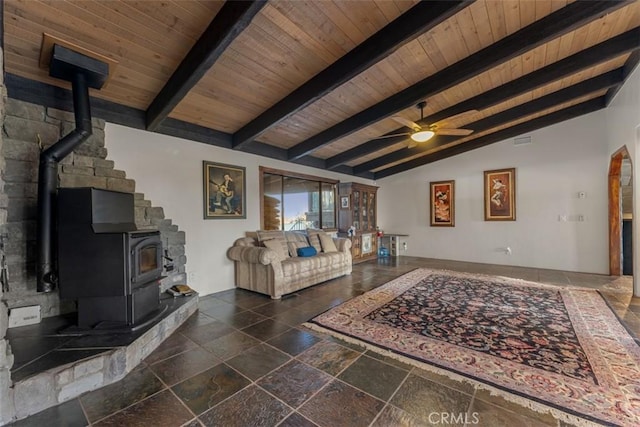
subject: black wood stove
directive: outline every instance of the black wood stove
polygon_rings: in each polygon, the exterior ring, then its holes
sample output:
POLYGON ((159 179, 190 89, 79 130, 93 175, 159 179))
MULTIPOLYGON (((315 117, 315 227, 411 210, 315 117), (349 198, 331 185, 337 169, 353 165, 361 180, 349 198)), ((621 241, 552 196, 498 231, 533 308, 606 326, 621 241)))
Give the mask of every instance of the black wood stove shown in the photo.
POLYGON ((60 297, 64 299, 76 299, 78 307, 78 327, 83 328, 108 329, 139 324, 159 310, 159 281, 162 277, 162 244, 159 231, 136 230, 133 194, 90 188, 60 188, 58 194, 58 260, 60 297))

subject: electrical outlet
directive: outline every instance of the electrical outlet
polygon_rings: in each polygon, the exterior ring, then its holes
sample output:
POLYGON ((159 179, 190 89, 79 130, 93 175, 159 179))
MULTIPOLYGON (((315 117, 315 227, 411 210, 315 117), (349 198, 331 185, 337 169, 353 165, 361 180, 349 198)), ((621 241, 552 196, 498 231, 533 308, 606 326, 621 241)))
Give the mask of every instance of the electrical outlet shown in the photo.
POLYGON ((190 284, 194 284, 197 280, 197 273, 195 272, 190 272, 188 275, 188 281, 190 284))

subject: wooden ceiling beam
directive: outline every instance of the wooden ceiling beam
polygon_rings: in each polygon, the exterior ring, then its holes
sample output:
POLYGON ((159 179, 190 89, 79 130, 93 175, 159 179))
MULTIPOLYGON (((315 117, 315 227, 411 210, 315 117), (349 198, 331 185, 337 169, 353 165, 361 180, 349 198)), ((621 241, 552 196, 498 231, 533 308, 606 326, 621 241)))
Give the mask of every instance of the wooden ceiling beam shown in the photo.
MULTIPOLYGON (((37 81, 9 73, 5 73, 4 83, 6 87, 9 98, 70 112, 74 111, 71 91, 68 89, 37 81)), ((145 112, 142 110, 117 104, 113 102, 91 96, 90 101, 92 116, 103 119, 110 122, 137 129, 145 129, 145 112)))
POLYGON ((379 179, 444 159, 511 138, 568 120, 602 109, 606 107, 606 100, 604 95, 584 102, 511 127, 482 137, 464 144, 460 144, 437 152, 430 155, 419 158, 379 171, 374 174, 375 179, 379 179))
MULTIPOLYGON (((639 49, 635 51, 631 54, 627 60, 624 65, 624 69, 625 79, 633 72, 640 62, 640 36, 638 42, 639 49)), ((607 107, 618 92, 622 86, 624 82, 616 86, 609 89, 606 94, 606 101, 607 107)))
POLYGON ((408 42, 452 16, 476 0, 462 0, 450 1, 424 1, 417 4, 319 73, 234 133, 233 138, 233 148, 239 148, 272 127, 319 99, 380 61, 408 42))
MULTIPOLYGON (((485 118, 464 126, 478 132, 484 132, 501 125, 553 107, 591 93, 619 85, 624 81, 624 69, 622 67, 573 85, 485 118)), ((423 145, 408 149, 404 148, 356 166, 353 169, 356 174, 371 170, 415 156, 456 141, 461 137, 449 136, 437 136, 423 145)))
MULTIPOLYGON (((6 73, 4 82, 10 98, 65 111, 73 111, 72 92, 68 89, 6 73)), ((232 135, 172 118, 166 118, 154 132, 187 140, 194 141, 214 146, 231 149, 232 135)), ((96 97, 90 97, 90 101, 93 117, 102 119, 112 123, 138 129, 145 130, 145 111, 119 104, 96 97)), ((287 160, 287 150, 266 144, 253 142, 244 148, 246 152, 264 157, 280 160, 287 160)), ((325 169, 325 160, 307 155, 305 158, 294 161, 294 163, 321 169, 325 169)), ((348 175, 353 175, 352 167, 342 166, 334 171, 348 175)), ((360 176, 367 179, 373 179, 373 173, 365 173, 360 176)))
POLYGON ((170 118, 166 118, 156 129, 154 132, 203 143, 229 149, 231 148, 231 134, 190 123, 176 119, 170 118))
MULTIPOLYGON (((624 33, 528 74, 426 117, 416 122, 424 126, 469 110, 475 109, 480 110, 496 105, 509 99, 588 68, 634 50, 633 58, 640 58, 640 26, 624 33)), ((396 144, 406 139, 406 136, 370 140, 351 149, 327 159, 326 164, 328 169, 332 169, 351 160, 363 157, 396 144)), ((630 56, 624 68, 632 68, 625 72, 625 79, 636 64, 630 56)), ((382 136, 401 133, 406 131, 406 127, 400 127, 382 136)))
POLYGON ((251 21, 266 3, 266 0, 256 0, 252 1, 226 1, 222 7, 158 94, 148 107, 146 113, 146 129, 152 131, 156 130, 162 122, 214 64, 236 37, 249 25, 251 21))
POLYGON ((335 140, 346 136, 373 123, 411 106, 421 100, 464 81, 562 35, 566 34, 600 17, 633 2, 625 0, 616 2, 604 1, 574 2, 529 25, 510 35, 405 89, 288 149, 290 160, 305 156, 335 140))

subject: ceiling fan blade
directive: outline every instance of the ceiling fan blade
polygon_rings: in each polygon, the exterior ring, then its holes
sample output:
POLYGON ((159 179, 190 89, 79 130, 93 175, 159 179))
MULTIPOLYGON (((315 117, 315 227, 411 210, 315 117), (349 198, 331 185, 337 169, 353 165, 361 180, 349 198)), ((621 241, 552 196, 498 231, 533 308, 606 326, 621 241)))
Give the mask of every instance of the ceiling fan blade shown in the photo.
POLYGON ((411 134, 408 132, 404 133, 402 133, 386 135, 382 135, 371 139, 381 139, 397 137, 402 136, 408 136, 411 134))
POLYGON ((419 144, 418 142, 411 139, 410 138, 407 148, 410 149, 418 146, 419 144))
POLYGON ((469 135, 474 132, 473 130, 469 129, 447 129, 439 128, 435 130, 436 135, 458 136, 465 136, 469 135))
POLYGON ((463 112, 446 118, 432 124, 431 126, 438 127, 447 127, 448 122, 453 122, 460 119, 467 118, 471 118, 469 117, 476 114, 480 111, 476 110, 470 110, 463 112))
POLYGON ((414 122, 403 117, 399 116, 392 116, 391 118, 401 124, 414 130, 414 131, 418 131, 422 129, 421 126, 414 122))

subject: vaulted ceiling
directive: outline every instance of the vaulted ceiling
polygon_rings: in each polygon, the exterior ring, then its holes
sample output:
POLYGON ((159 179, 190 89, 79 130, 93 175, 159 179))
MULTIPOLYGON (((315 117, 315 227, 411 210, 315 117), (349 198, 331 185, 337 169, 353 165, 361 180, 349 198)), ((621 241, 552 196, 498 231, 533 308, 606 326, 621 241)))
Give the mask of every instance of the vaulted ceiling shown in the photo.
POLYGON ((50 77, 41 57, 44 34, 112 60, 108 85, 91 93, 93 114, 115 123, 176 136, 231 149, 368 178, 382 178, 606 107, 640 59, 640 1, 496 0, 456 1, 373 0, 369 1, 326 1, 272 0, 268 1, 142 0, 61 1, 9 0, 3 1, 3 35, 5 80, 10 97, 70 110, 69 84, 50 77), (436 122, 442 128, 464 128, 474 130, 469 136, 440 135, 414 146, 408 136, 412 129, 401 124, 409 119, 425 129, 436 122), (423 118, 415 105, 426 100, 423 118))

